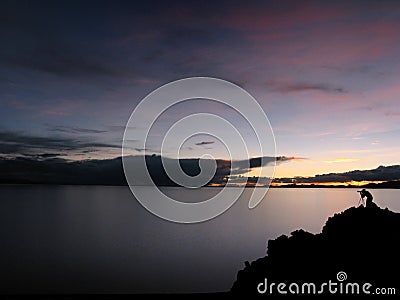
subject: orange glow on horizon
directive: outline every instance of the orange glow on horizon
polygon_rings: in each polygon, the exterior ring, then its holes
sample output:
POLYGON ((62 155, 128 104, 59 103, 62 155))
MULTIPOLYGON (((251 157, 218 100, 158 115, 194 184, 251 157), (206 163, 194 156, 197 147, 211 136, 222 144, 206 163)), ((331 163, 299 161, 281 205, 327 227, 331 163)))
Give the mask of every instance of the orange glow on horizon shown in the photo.
MULTIPOLYGON (((350 186, 362 186, 370 183, 374 183, 377 184, 385 182, 386 181, 351 181, 347 182, 320 182, 300 183, 296 183, 296 186, 350 186)), ((289 186, 294 184, 292 183, 284 183, 274 182, 270 184, 272 185, 270 186, 289 186)))

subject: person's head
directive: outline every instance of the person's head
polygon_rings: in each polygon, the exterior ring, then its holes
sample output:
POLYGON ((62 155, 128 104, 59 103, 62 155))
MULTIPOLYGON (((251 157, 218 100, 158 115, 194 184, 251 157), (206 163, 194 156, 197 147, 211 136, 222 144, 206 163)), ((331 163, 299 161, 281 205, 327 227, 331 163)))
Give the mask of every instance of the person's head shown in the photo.
POLYGON ((363 189, 362 188, 362 192, 365 192, 367 190, 363 189))

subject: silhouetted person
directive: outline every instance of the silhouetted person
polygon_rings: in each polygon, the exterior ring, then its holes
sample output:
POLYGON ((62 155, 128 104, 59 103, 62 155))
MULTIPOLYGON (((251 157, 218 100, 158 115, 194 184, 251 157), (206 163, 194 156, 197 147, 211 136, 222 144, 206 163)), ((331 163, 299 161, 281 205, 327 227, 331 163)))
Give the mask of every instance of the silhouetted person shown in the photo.
POLYGON ((373 198, 372 194, 371 193, 364 189, 360 190, 362 191, 358 191, 360 194, 362 200, 364 200, 364 198, 368 199, 366 201, 366 207, 371 206, 373 198))

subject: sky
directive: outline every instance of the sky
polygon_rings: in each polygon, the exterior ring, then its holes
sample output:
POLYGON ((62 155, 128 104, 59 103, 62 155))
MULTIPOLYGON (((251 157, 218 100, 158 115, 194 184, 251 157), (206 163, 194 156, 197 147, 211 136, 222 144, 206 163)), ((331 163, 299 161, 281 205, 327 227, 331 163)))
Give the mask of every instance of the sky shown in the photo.
MULTIPOLYGON (((38 159, 62 158, 69 160, 110 159, 120 156, 123 132, 133 109, 148 94, 157 88, 174 80, 195 76, 206 76, 224 79, 243 87, 258 101, 268 117, 275 135, 277 156, 292 157, 276 167, 275 177, 312 176, 316 174, 368 169, 399 164, 398 155, 400 148, 400 58, 400 4, 395 1, 219 1, 208 2, 192 1, 95 1, 2 1, 0 5, 0 156, 4 159, 27 157, 38 159)), ((240 130, 247 132, 248 128, 233 111, 210 101, 197 99, 172 108, 165 112, 151 133, 152 139, 145 154, 159 154, 159 148, 150 144, 159 142, 165 129, 186 114, 197 112, 214 112, 233 119, 240 130)), ((183 158, 197 158, 209 151, 222 160, 227 154, 215 139, 200 135, 187 140, 181 154, 183 158)), ((142 155, 145 149, 132 147, 131 155, 142 155)))

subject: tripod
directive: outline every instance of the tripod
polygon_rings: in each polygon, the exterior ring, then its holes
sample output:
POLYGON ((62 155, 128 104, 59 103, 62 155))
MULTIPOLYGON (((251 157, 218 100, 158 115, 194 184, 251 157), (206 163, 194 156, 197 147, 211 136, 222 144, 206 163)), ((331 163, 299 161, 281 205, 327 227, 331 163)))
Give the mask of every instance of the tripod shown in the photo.
POLYGON ((358 206, 360 206, 360 204, 364 204, 362 205, 365 206, 364 199, 361 195, 358 203, 358 206))

